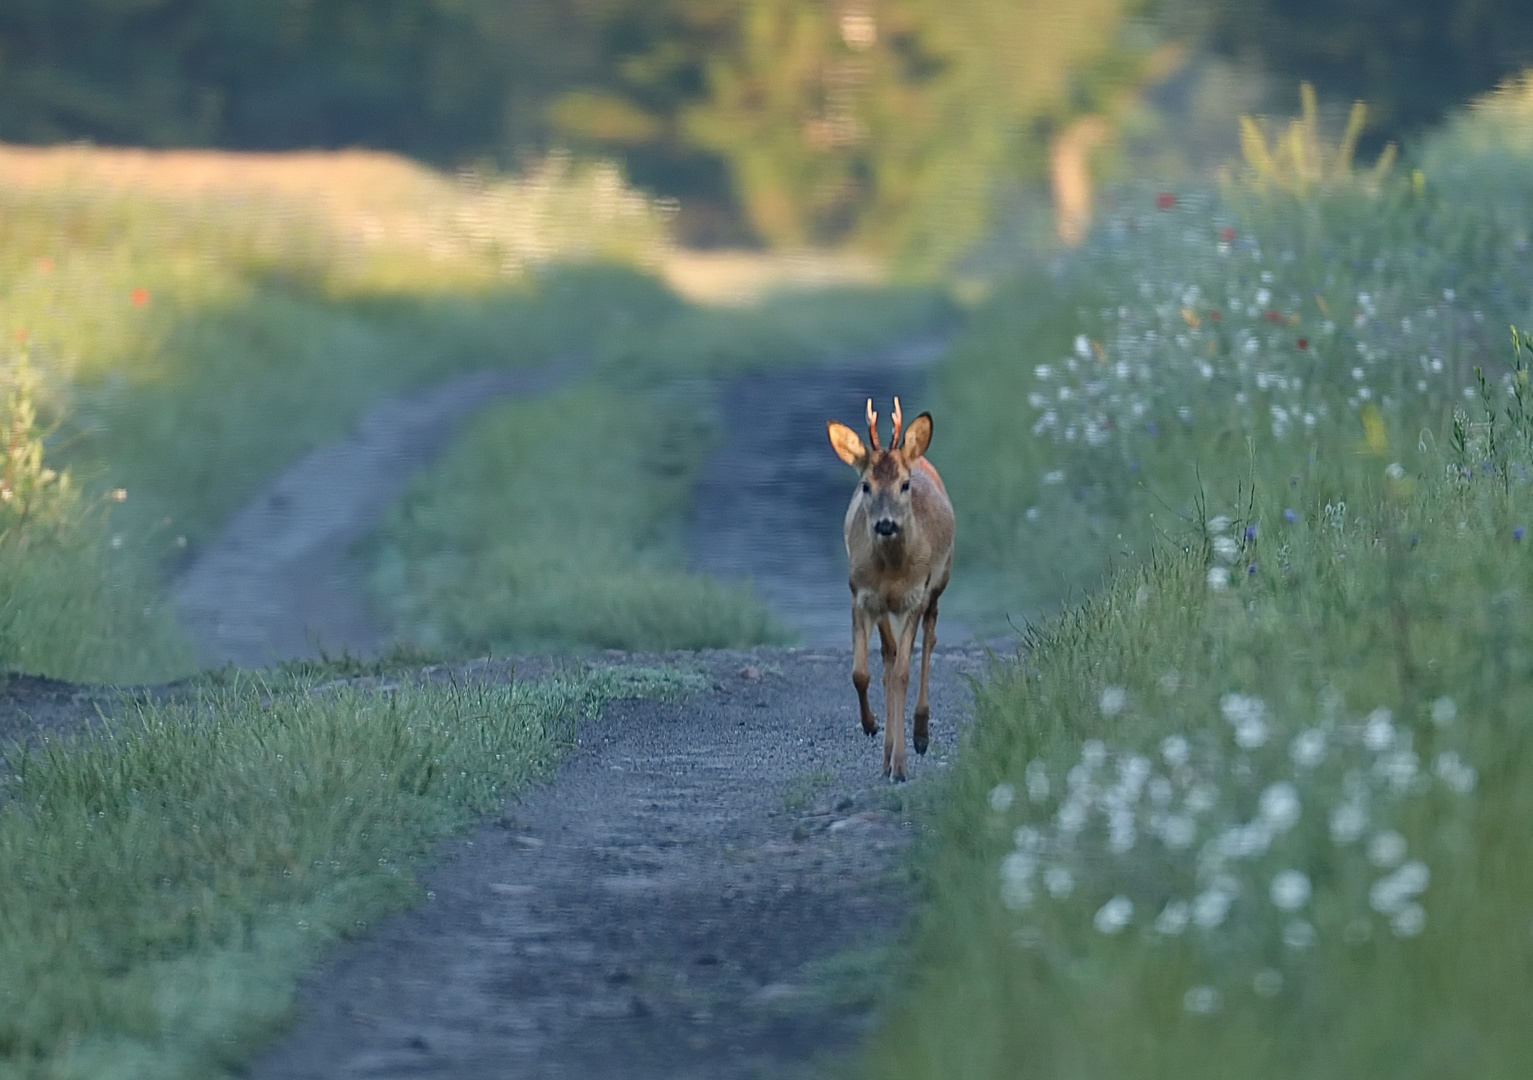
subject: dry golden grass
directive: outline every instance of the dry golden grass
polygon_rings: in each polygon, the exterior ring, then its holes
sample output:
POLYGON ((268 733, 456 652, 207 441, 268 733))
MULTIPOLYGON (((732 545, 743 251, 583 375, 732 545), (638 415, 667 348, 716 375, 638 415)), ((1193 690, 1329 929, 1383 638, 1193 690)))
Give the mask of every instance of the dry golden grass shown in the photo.
POLYGON ((276 224, 320 227, 347 254, 378 266, 401 256, 453 271, 453 284, 469 284, 461 275, 503 277, 546 262, 609 258, 655 266, 667 248, 667 207, 626 185, 616 167, 605 163, 575 163, 567 155, 551 154, 525 175, 514 178, 465 173, 453 177, 396 155, 373 151, 242 153, 194 150, 163 151, 100 148, 76 145, 40 148, 0 145, 0 186, 36 193, 68 193, 84 198, 143 197, 195 213, 220 212, 276 224))
POLYGON ((87 197, 142 196, 196 213, 230 213, 299 232, 318 226, 352 262, 367 262, 369 282, 398 285, 405 269, 380 277, 380 268, 398 260, 420 268, 420 256, 459 287, 483 276, 501 277, 547 261, 612 257, 653 269, 679 294, 698 303, 733 306, 749 304, 779 290, 877 285, 885 276, 878 262, 845 252, 687 251, 670 245, 667 235, 668 206, 628 187, 611 164, 576 164, 564 155, 553 154, 521 178, 464 174, 453 176, 390 153, 365 150, 259 153, 183 150, 114 149, 77 145, 38 148, 0 144, 0 186, 36 193, 70 192, 87 197))

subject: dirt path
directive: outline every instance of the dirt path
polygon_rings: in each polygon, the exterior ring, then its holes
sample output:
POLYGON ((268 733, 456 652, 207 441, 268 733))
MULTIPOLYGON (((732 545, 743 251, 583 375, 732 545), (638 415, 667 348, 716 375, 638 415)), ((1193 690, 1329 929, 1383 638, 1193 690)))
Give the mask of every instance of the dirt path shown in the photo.
MULTIPOLYGON (((842 523, 856 476, 832 454, 825 432, 825 420, 836 417, 859 428, 869 396, 882 416, 884 438, 888 435, 888 411, 896 394, 913 415, 923 409, 927 368, 946 346, 943 338, 915 341, 881 356, 816 368, 750 373, 732 380, 718 391, 725 432, 720 448, 707 462, 695 491, 689 537, 693 569, 727 579, 750 581, 775 615, 798 632, 805 646, 843 645, 850 639, 850 620, 842 523)), ((945 616, 938 630, 944 642, 967 641, 968 630, 945 616)))
POLYGON ((363 568, 351 555, 352 545, 363 538, 417 470, 429 464, 468 416, 495 399, 546 392, 583 374, 587 365, 567 360, 536 369, 472 373, 381 404, 365 415, 347 438, 314 451, 292 465, 228 521, 217 539, 172 583, 172 596, 183 625, 198 648, 200 662, 212 667, 229 661, 241 667, 260 667, 279 660, 318 656, 321 647, 332 655, 375 656, 389 644, 386 631, 372 620, 363 601, 363 568))
POLYGON ((679 660, 705 668, 712 689, 680 703, 618 702, 578 731, 578 744, 554 778, 451 847, 426 878, 430 898, 421 908, 374 927, 364 941, 343 947, 305 982, 296 1027, 244 1073, 255 1080, 346 1080, 350 1078, 605 1078, 679 1080, 786 1075, 852 1047, 871 1021, 870 960, 895 939, 909 902, 898 869, 914 830, 899 806, 944 765, 968 706, 967 674, 979 671, 984 659, 974 651, 942 650, 933 665, 933 750, 914 764, 914 783, 896 788, 878 781, 879 746, 860 734, 845 651, 761 650, 753 653, 708 653, 679 660))

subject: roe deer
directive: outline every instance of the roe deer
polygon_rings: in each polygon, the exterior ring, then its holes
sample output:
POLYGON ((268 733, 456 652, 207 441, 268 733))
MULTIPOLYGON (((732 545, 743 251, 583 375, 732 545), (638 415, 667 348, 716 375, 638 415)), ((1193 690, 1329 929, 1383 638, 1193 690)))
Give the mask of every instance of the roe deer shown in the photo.
POLYGON ((925 628, 919 687, 914 711, 912 740, 917 753, 925 754, 929 741, 928 677, 940 597, 950 578, 955 530, 953 510, 939 474, 924 457, 932 432, 932 416, 924 412, 913 420, 901 441, 901 410, 895 398, 890 448, 881 449, 872 399, 867 400, 867 420, 871 447, 865 447, 856 433, 841 423, 828 420, 827 429, 832 447, 841 460, 859 470, 859 484, 852 496, 843 527, 849 560, 853 631, 853 682, 858 692, 863 732, 872 737, 880 730, 868 699, 869 673, 867 653, 871 630, 876 623, 881 641, 886 716, 882 774, 897 781, 906 779, 904 710, 917 626, 925 628))

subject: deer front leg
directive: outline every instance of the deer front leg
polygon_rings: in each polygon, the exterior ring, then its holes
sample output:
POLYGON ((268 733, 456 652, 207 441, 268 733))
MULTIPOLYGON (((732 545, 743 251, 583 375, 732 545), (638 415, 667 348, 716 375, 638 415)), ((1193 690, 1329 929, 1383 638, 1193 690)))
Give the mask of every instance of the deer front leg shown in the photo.
POLYGON ((853 629, 853 669, 852 680, 858 694, 862 729, 870 738, 878 733, 879 728, 868 698, 870 676, 868 662, 868 648, 872 619, 859 608, 854 597, 852 613, 853 629))
POLYGON ((935 627, 938 613, 937 600, 934 596, 927 608, 922 621, 922 654, 917 699, 913 716, 912 742, 917 754, 925 755, 929 745, 929 701, 928 697, 929 667, 933 649, 936 643, 935 627))
POLYGON ((886 724, 884 748, 884 775, 896 781, 906 780, 906 758, 904 714, 915 635, 920 624, 917 619, 908 614, 900 618, 897 629, 898 633, 896 652, 890 675, 886 682, 888 689, 886 704, 886 724))

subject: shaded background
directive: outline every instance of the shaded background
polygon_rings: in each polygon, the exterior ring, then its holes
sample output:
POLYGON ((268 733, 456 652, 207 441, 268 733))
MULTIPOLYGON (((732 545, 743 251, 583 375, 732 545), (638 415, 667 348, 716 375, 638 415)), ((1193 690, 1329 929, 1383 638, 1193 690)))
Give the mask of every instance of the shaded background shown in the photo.
MULTIPOLYGON (((357 147, 393 150, 445 168, 515 169, 554 147, 620 160, 633 184, 679 201, 678 236, 692 246, 849 244, 921 269, 942 265, 977 237, 1008 188, 1038 180, 1088 154, 1097 173, 1113 168, 1102 149, 1146 126, 1146 104, 1178 119, 1209 98, 1262 109, 1269 87, 1289 113, 1297 80, 1313 80, 1323 103, 1370 102, 1364 151, 1410 135, 1533 60, 1533 6, 1513 0, 711 0, 11 0, 0 9, 0 141, 274 150, 357 147)), ((1197 166, 1197 159, 1169 163, 1161 152, 1158 170, 1197 166)))

